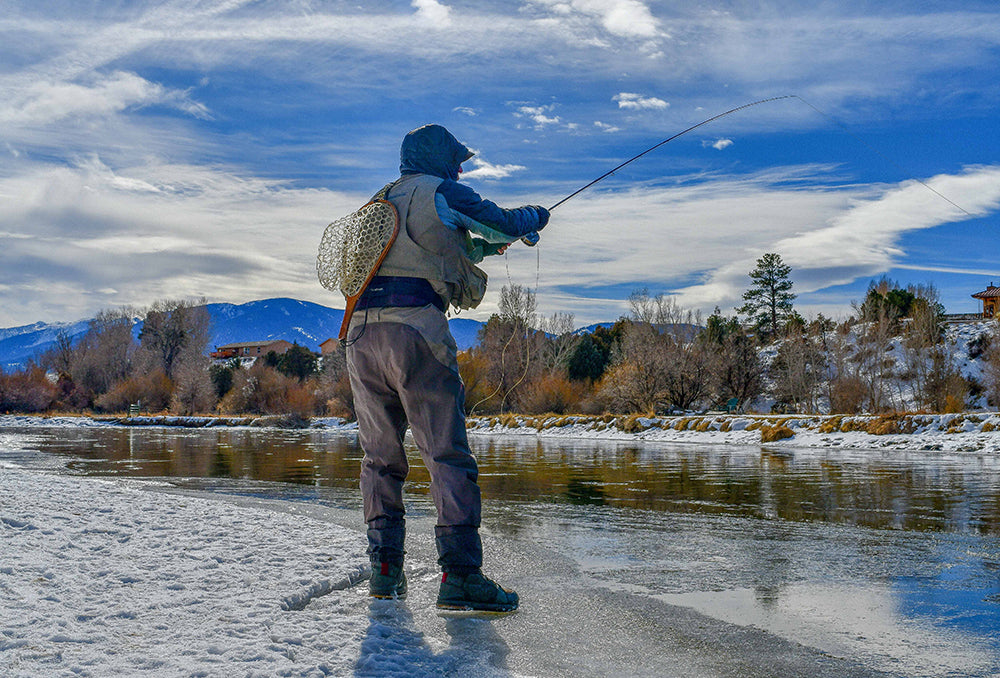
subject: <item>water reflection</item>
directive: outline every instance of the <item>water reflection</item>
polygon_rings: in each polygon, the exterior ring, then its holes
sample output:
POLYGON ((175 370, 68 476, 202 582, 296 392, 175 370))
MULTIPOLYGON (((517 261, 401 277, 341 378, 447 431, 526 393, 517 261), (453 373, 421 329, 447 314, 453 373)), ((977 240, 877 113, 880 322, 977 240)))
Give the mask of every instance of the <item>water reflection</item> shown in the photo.
MULTIPOLYGON (((849 453, 841 450, 772 453, 767 449, 638 445, 588 441, 554 441, 508 437, 471 440, 481 471, 480 484, 487 499, 619 507, 680 513, 733 515, 798 522, 842 523, 881 529, 1000 534, 1000 462, 990 457, 945 457, 914 453, 849 453)), ((355 488, 362 455, 355 437, 321 430, 217 429, 200 430, 96 428, 30 431, 37 450, 67 456, 71 470, 87 474, 245 479, 327 487, 355 488)), ((426 493, 430 479, 413 448, 408 492, 426 493)))

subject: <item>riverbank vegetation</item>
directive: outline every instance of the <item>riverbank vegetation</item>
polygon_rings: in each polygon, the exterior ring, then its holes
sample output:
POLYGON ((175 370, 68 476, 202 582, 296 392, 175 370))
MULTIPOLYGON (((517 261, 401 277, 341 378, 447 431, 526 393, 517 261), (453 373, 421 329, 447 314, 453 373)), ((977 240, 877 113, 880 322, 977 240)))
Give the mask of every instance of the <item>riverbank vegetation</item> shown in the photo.
MULTIPOLYGON (((499 311, 482 326, 477 345, 459 355, 459 367, 466 386, 467 409, 472 416, 640 414, 649 417, 709 411, 773 414, 846 414, 951 413, 995 407, 1000 403, 1000 346, 994 321, 947 326, 934 287, 903 287, 886 278, 874 282, 850 318, 836 322, 821 315, 807 321, 792 309, 788 272, 778 257, 768 262, 774 275, 760 275, 753 280, 764 287, 746 295, 745 318, 716 311, 706 318, 678 306, 672 298, 640 289, 628 297, 629 312, 619 320, 582 333, 574 330, 574 316, 562 313, 539 318, 533 293, 515 284, 502 288, 499 311)), ((161 301, 142 311, 128 308, 101 312, 80 341, 63 340, 24 370, 0 375, 0 412, 38 413, 53 412, 123 413, 137 409, 145 413, 243 415, 354 416, 343 349, 321 357, 301 346, 255 360, 212 361, 208 356, 209 318, 202 302, 161 301)))

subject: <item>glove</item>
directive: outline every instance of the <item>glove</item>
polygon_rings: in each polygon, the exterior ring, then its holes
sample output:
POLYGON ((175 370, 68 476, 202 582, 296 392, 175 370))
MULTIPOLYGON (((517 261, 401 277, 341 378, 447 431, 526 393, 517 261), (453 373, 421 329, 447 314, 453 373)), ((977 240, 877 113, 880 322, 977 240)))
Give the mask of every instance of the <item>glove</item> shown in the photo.
POLYGON ((538 222, 537 230, 542 230, 548 222, 550 217, 550 212, 546 208, 535 205, 528 206, 535 211, 538 217, 539 224, 538 222))
POLYGON ((534 231, 527 234, 521 238, 521 241, 528 246, 535 246, 539 241, 540 237, 537 231, 534 231))

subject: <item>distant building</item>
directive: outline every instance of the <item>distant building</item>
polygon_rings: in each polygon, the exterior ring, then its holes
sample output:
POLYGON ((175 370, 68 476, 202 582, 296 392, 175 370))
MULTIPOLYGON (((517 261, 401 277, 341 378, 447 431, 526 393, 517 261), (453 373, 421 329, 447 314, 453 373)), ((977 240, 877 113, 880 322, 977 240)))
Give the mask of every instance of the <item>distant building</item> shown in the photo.
POLYGON ((266 340, 255 342, 240 342, 217 346, 215 351, 210 354, 213 359, 222 360, 237 358, 255 358, 266 355, 272 351, 279 355, 286 353, 294 344, 284 340, 266 340))
POLYGON ((998 309, 1000 311, 1000 287, 995 287, 992 281, 989 286, 983 291, 970 295, 982 301, 982 317, 987 319, 996 317, 998 309))

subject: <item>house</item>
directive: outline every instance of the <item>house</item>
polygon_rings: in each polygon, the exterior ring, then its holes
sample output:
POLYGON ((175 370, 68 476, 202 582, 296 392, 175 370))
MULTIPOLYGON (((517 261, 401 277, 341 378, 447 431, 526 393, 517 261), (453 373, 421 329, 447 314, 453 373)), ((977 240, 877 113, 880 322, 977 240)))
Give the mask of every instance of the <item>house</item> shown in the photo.
POLYGON ((265 356, 272 351, 280 355, 286 353, 294 344, 284 340, 266 340, 254 342, 240 342, 217 346, 215 351, 210 354, 213 359, 222 360, 237 358, 253 358, 265 356))
POLYGON ((982 317, 986 319, 997 317, 997 311, 1000 310, 1000 287, 995 287, 991 281, 990 285, 983 291, 970 295, 982 301, 982 317))

